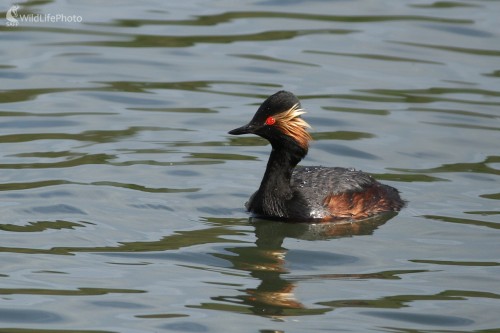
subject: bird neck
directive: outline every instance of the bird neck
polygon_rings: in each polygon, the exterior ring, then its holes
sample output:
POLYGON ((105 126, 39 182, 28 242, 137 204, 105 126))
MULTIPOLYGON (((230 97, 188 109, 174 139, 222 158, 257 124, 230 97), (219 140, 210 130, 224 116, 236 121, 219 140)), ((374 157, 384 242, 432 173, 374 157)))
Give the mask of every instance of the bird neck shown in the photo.
POLYGON ((260 186, 255 196, 255 200, 252 206, 256 209, 267 215, 273 216, 286 217, 287 212, 286 205, 286 201, 292 198, 293 194, 291 186, 291 179, 294 168, 307 153, 307 150, 297 145, 290 147, 286 147, 282 145, 274 145, 267 165, 265 173, 260 186))
POLYGON ((280 146, 274 146, 271 152, 261 186, 261 187, 270 184, 273 186, 283 183, 290 187, 290 182, 293 170, 306 154, 302 149, 290 149, 280 146))

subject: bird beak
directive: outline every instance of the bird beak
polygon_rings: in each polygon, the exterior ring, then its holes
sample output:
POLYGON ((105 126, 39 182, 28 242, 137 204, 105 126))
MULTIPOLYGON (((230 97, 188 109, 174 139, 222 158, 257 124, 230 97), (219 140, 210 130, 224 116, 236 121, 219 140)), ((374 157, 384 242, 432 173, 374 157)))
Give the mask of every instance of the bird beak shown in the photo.
POLYGON ((232 130, 228 132, 228 134, 235 135, 239 135, 253 133, 254 128, 252 127, 255 127, 250 124, 248 124, 232 130))

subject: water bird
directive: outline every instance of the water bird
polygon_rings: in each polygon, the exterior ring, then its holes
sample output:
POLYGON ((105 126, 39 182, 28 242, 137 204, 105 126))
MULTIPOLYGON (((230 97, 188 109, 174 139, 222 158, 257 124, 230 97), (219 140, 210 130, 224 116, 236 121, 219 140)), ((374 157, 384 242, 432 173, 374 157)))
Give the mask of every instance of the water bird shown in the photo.
POLYGON ((287 221, 332 221, 349 219, 356 220, 370 217, 385 212, 399 211, 405 203, 401 198, 397 189, 377 181, 369 174, 352 168, 313 166, 296 166, 307 154, 312 138, 308 131, 309 125, 302 117, 305 112, 301 107, 300 101, 292 92, 280 91, 269 97, 262 103, 249 123, 228 132, 232 135, 255 134, 269 141, 272 149, 263 178, 259 187, 246 204, 247 210, 257 217, 287 221))

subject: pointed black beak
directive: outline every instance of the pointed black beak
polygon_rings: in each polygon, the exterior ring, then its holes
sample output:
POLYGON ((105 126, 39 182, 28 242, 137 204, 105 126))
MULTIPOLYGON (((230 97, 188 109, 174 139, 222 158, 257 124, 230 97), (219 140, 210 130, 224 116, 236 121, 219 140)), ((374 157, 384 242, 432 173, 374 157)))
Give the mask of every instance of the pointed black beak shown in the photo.
POLYGON ((235 135, 239 135, 253 133, 254 127, 254 126, 248 124, 232 130, 228 132, 228 134, 235 135))

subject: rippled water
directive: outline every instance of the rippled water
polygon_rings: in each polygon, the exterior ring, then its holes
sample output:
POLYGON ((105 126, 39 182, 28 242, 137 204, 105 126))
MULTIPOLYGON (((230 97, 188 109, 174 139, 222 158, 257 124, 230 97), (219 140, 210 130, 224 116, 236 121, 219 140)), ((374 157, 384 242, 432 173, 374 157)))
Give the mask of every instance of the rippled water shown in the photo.
MULTIPOLYGON (((20 22, 15 28, 0 24, 0 332, 218 332, 230 330, 241 332, 500 332, 499 144, 500 140, 500 1, 261 1, 241 3, 230 1, 66 1, 30 1, 20 4, 17 18, 25 14, 81 15, 82 22, 20 22), (250 220, 242 205, 259 185, 271 147, 257 137, 230 137, 226 132, 247 122, 263 98, 281 89, 293 90, 302 100, 315 140, 304 164, 361 168, 400 190, 409 204, 401 213, 357 223, 309 225, 250 220)), ((12 4, 4 2, 0 10, 3 19, 12 4)))

